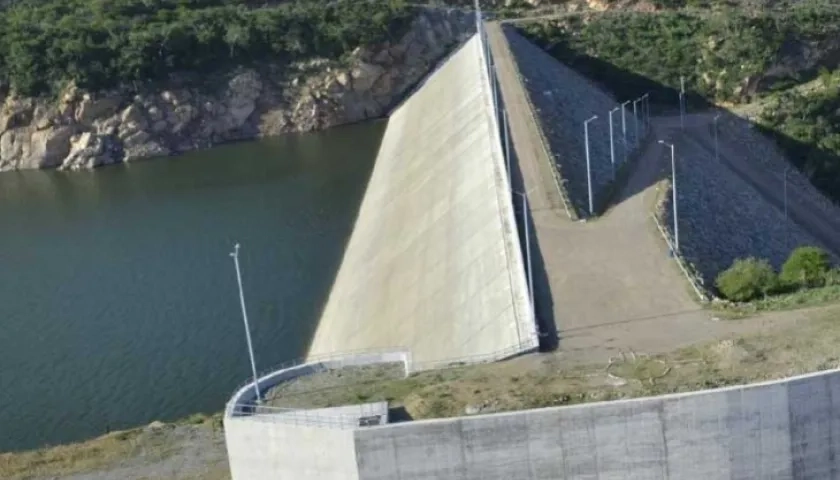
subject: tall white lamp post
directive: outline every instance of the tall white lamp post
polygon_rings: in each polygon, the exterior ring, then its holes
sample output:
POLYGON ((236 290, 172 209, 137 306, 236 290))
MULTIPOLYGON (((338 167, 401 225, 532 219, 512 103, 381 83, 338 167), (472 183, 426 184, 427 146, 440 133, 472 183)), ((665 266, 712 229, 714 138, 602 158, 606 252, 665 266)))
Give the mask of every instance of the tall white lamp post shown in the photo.
POLYGON ((240 268, 238 257, 240 246, 237 242, 235 246, 234 250, 230 255, 234 260, 239 291, 240 303, 245 329, 247 343, 250 359, 253 377, 253 385, 256 396, 256 402, 260 403, 261 401, 254 355, 246 307, 244 297, 240 268))
POLYGON ((528 285, 532 310, 535 314, 533 279, 533 270, 531 256, 529 227, 528 216, 528 193, 523 193, 515 191, 512 193, 514 193, 522 198, 522 210, 523 222, 525 233, 525 243, 528 280, 528 285))
POLYGON ((615 181, 616 173, 615 163, 614 140, 613 115, 621 107, 616 107, 609 112, 609 123, 610 145, 610 156, 612 171, 612 180, 615 181))
POLYGON ((586 163, 587 171, 588 201, 589 211, 590 215, 594 215, 593 195, 591 170, 590 153, 589 140, 588 127, 589 123, 597 119, 598 115, 593 115, 592 117, 584 121, 585 145, 586 163))
POLYGON ((679 237, 677 195, 677 183, 675 165, 675 149, 673 144, 667 143, 660 139, 657 143, 670 147, 671 155, 672 183, 672 195, 673 213, 674 243, 675 253, 679 252, 680 246, 679 237))

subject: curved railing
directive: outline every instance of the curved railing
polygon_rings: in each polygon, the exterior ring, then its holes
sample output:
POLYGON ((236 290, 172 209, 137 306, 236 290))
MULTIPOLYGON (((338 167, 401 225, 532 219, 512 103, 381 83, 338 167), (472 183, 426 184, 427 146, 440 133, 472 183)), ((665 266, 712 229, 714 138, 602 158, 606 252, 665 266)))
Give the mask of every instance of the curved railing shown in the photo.
POLYGON ((538 347, 538 341, 532 340, 522 344, 518 344, 496 352, 431 362, 414 362, 409 351, 402 349, 390 349, 347 352, 290 361, 259 376, 255 390, 253 380, 246 381, 237 388, 226 405, 225 417, 258 416, 265 416, 264 420, 276 421, 282 423, 347 428, 358 426, 358 415, 341 415, 325 413, 307 409, 274 407, 261 405, 257 402, 257 390, 261 395, 281 384, 301 377, 349 367, 356 367, 390 363, 403 363, 405 376, 418 371, 425 370, 451 368, 459 366, 499 361, 536 351, 538 347))

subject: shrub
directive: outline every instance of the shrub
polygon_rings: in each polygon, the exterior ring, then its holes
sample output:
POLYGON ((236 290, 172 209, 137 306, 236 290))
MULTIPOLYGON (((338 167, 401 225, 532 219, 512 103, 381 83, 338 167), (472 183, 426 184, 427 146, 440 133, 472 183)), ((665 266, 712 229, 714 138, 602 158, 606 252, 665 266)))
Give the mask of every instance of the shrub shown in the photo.
POLYGON ((830 270, 829 256, 825 251, 817 247, 809 246, 805 246, 794 249, 782 267, 780 275, 780 280, 789 285, 802 288, 808 288, 821 286, 825 284, 827 276, 830 270))
POLYGON ((825 283, 827 286, 840 285, 840 268, 833 268, 826 273, 825 279, 825 283))
POLYGON ((9 87, 21 94, 29 95, 58 90, 68 81, 89 89, 109 88, 122 83, 160 80, 177 71, 212 72, 223 67, 265 61, 284 62, 316 57, 339 57, 359 47, 393 39, 404 30, 413 15, 413 9, 402 0, 368 2, 359 0, 260 1, 254 0, 27 0, 15 3, 0 14, 0 88, 9 87))
POLYGON ((736 259, 730 268, 720 273, 716 279, 715 285, 720 293, 727 299, 740 302, 750 301, 761 296, 765 296, 776 288, 778 283, 776 275, 773 269, 767 261, 750 257, 745 259, 736 259))

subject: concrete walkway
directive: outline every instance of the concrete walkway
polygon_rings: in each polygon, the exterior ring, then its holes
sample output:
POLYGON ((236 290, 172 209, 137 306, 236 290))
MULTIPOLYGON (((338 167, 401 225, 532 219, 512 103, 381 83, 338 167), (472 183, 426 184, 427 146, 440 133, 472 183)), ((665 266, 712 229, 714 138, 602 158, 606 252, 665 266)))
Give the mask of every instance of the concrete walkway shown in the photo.
POLYGON ((543 147, 536 144, 540 137, 516 64, 499 24, 489 24, 487 29, 501 87, 502 98, 510 119, 512 143, 517 157, 518 176, 514 176, 515 187, 532 192, 530 196, 538 246, 548 288, 538 288, 538 315, 551 314, 559 331, 561 352, 577 361, 598 361, 619 350, 664 351, 689 344, 701 335, 711 321, 692 296, 689 285, 668 253, 667 246, 657 231, 650 216, 657 194, 655 184, 662 174, 664 156, 661 146, 649 142, 640 158, 638 166, 619 195, 617 205, 604 217, 589 223, 572 222, 554 197, 552 173, 545 167, 552 161, 543 147))
POLYGON ((510 355, 523 348, 536 346, 536 332, 530 305, 497 127, 492 113, 490 87, 482 62, 482 49, 476 36, 459 49, 391 116, 360 211, 336 279, 309 351, 310 356, 379 348, 406 348, 412 353, 414 368, 432 368, 436 363, 487 356, 506 351, 510 355))

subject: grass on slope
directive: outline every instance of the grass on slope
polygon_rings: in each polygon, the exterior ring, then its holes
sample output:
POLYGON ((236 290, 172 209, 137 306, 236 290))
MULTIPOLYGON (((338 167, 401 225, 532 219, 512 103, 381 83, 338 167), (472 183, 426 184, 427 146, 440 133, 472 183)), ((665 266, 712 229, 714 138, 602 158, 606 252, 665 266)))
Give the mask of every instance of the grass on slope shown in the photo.
MULTIPOLYGON (((121 466, 132 460, 145 464, 152 464, 164 461, 181 453, 185 446, 184 439, 195 439, 194 431, 200 431, 208 438, 221 435, 221 413, 210 417, 198 414, 190 417, 176 424, 163 424, 110 433, 85 442, 50 447, 18 453, 0 453, 0 478, 9 480, 39 477, 63 477, 79 473, 100 472, 121 466)), ((226 478, 228 474, 226 464, 223 477, 214 478, 226 478)))
POLYGON ((840 285, 831 285, 823 287, 804 289, 789 293, 769 296, 765 298, 745 303, 728 304, 728 303, 714 305, 713 308, 732 318, 739 318, 754 315, 762 312, 791 310, 812 307, 823 306, 840 302, 840 285))
POLYGON ((274 405, 294 407, 323 407, 372 401, 389 400, 394 407, 403 407, 408 416, 417 419, 459 416, 468 411, 504 411, 681 392, 759 381, 837 367, 838 357, 836 346, 840 340, 840 308, 792 328, 769 334, 749 336, 694 346, 662 355, 648 356, 628 352, 606 365, 568 367, 561 356, 550 355, 525 357, 501 363, 421 373, 402 379, 371 370, 367 379, 353 374, 346 382, 337 377, 328 383, 316 376, 299 379, 275 391, 274 405))
MULTIPOLYGON (((788 328, 688 347, 662 355, 650 356, 628 352, 608 364, 569 367, 561 355, 532 355, 500 363, 420 373, 405 379, 396 379, 393 366, 307 377, 275 390, 273 403, 279 406, 320 407, 389 399, 396 406, 402 406, 415 419, 463 415, 469 405, 471 411, 489 412, 541 407, 687 391, 765 380, 836 367, 840 359, 836 346, 840 341, 840 308, 836 307, 813 315, 788 328)), ((93 473, 109 478, 124 478, 126 465, 140 478, 221 480, 229 478, 226 462, 202 465, 174 472, 164 466, 170 459, 179 464, 196 463, 195 448, 212 451, 209 458, 224 458, 220 413, 210 417, 198 415, 181 422, 154 428, 148 427, 110 434, 90 441, 27 452, 0 454, 0 478, 62 477, 82 472, 93 473), (197 435, 204 443, 196 446, 197 435)))

